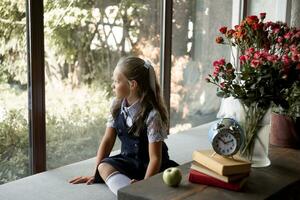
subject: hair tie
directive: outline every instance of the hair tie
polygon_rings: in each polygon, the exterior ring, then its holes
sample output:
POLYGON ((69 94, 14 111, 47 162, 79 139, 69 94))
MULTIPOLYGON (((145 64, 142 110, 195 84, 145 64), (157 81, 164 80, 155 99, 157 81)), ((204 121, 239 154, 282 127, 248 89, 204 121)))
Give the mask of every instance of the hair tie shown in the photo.
POLYGON ((155 71, 152 65, 148 60, 144 60, 144 67, 148 69, 149 71, 149 81, 150 87, 153 92, 156 98, 156 87, 155 80, 156 78, 155 71))

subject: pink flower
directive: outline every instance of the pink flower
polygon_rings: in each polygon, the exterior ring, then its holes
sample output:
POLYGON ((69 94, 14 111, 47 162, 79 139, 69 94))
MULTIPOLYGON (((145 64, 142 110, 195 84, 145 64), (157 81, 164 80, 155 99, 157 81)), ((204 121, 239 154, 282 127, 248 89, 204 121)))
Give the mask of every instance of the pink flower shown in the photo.
POLYGON ((226 64, 224 63, 226 63, 224 58, 222 58, 222 59, 214 61, 213 64, 214 67, 218 66, 222 66, 226 64))
POLYGON ((268 51, 269 50, 265 50, 261 51, 261 56, 265 58, 269 55, 270 55, 268 51))
POLYGON ((268 55, 266 58, 267 60, 273 63, 277 62, 278 58, 278 56, 276 55, 268 55))
POLYGON ((289 65, 290 63, 290 57, 289 59, 288 54, 287 56, 286 54, 282 56, 282 61, 284 64, 285 65, 289 65))
POLYGON ((219 65, 219 62, 218 61, 214 61, 213 64, 214 67, 219 65))
POLYGON ((213 73, 214 78, 215 77, 219 74, 215 71, 213 73))
POLYGON ((279 28, 276 28, 272 31, 277 34, 278 34, 280 30, 279 28))
POLYGON ((251 61, 251 64, 250 62, 251 67, 255 68, 255 69, 259 67, 260 63, 260 61, 255 59, 251 61))
POLYGON ((290 39, 292 36, 292 34, 293 33, 289 32, 285 34, 284 37, 286 39, 290 39))
POLYGON ((259 59, 261 56, 261 52, 257 51, 256 53, 255 51, 253 58, 255 59, 259 59))
POLYGON ((254 53, 255 51, 256 50, 252 47, 250 48, 246 50, 245 49, 245 54, 248 55, 250 55, 254 53))
POLYGON ((223 58, 219 60, 219 64, 221 65, 225 65, 225 59, 223 58))
POLYGON ((299 58, 299 56, 300 54, 294 54, 295 55, 292 55, 291 59, 293 59, 291 60, 295 62, 299 61, 300 56, 299 58))
POLYGON ((283 41, 283 37, 279 36, 277 39, 277 41, 278 43, 282 43, 283 41))
POLYGON ((220 72, 222 65, 221 66, 219 59, 218 61, 214 61, 213 66, 214 66, 214 70, 213 75, 214 77, 218 76, 218 75, 220 72))
POLYGON ((215 72, 219 73, 220 69, 220 66, 214 66, 214 68, 215 72))
POLYGON ((290 47, 290 50, 293 52, 297 51, 297 46, 294 44, 293 43, 290 47))

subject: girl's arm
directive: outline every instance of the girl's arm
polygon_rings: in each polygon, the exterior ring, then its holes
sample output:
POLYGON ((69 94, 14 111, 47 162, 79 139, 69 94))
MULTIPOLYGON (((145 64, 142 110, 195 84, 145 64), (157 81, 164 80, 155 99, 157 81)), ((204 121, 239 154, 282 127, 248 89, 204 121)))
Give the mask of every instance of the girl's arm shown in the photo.
POLYGON ((94 173, 95 174, 97 167, 101 160, 109 156, 113 147, 115 143, 116 137, 116 133, 115 129, 111 127, 107 127, 104 135, 99 146, 96 157, 96 164, 95 168, 94 173))
POLYGON ((76 184, 83 183, 90 184, 94 183, 94 178, 95 180, 94 174, 96 173, 97 167, 101 160, 108 156, 109 156, 110 153, 114 145, 116 137, 116 133, 114 128, 108 127, 105 132, 98 149, 96 159, 96 166, 94 172, 95 173, 91 176, 79 176, 74 178, 69 181, 69 183, 76 184))
POLYGON ((153 175, 154 175, 159 172, 161 166, 162 152, 162 141, 157 142, 149 143, 149 162, 146 173, 144 179, 145 179, 153 175))

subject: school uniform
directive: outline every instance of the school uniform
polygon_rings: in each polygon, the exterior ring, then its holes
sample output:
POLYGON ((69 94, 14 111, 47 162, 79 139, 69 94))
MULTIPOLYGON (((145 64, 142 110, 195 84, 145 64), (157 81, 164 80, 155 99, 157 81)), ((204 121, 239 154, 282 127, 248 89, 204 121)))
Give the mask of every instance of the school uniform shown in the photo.
MULTIPOLYGON (((152 109, 149 113, 147 118, 146 118, 144 126, 141 131, 139 136, 134 136, 133 134, 129 134, 129 129, 131 126, 136 113, 140 110, 140 104, 138 101, 131 105, 132 106, 127 106, 126 98, 122 100, 120 111, 114 120, 110 114, 107 124, 107 127, 112 127, 116 130, 117 136, 121 142, 121 150, 120 154, 114 156, 110 156, 103 159, 99 164, 104 162, 109 164, 113 166, 116 170, 132 179, 140 180, 144 179, 145 174, 148 166, 149 160, 149 156, 148 145, 153 142, 162 141, 162 157, 160 171, 161 172, 170 167, 178 166, 179 165, 175 162, 169 159, 168 148, 164 141, 167 137, 167 128, 163 126, 161 118, 159 114, 156 110, 152 109)), ((103 180, 99 174, 98 170, 96 170, 95 177, 95 183, 103 183, 103 180)))

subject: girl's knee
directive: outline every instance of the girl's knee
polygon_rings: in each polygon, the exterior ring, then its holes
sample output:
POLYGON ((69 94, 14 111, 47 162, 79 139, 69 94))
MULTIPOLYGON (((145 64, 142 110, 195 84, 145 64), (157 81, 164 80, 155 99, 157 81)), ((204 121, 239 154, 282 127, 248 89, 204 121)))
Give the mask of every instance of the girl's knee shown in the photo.
POLYGON ((106 171, 107 167, 108 169, 109 164, 105 163, 100 163, 98 166, 98 170, 100 175, 105 171, 106 171))
POLYGON ((107 176, 114 172, 115 171, 117 170, 114 167, 107 163, 100 163, 98 167, 98 170, 101 177, 105 180, 107 176))

